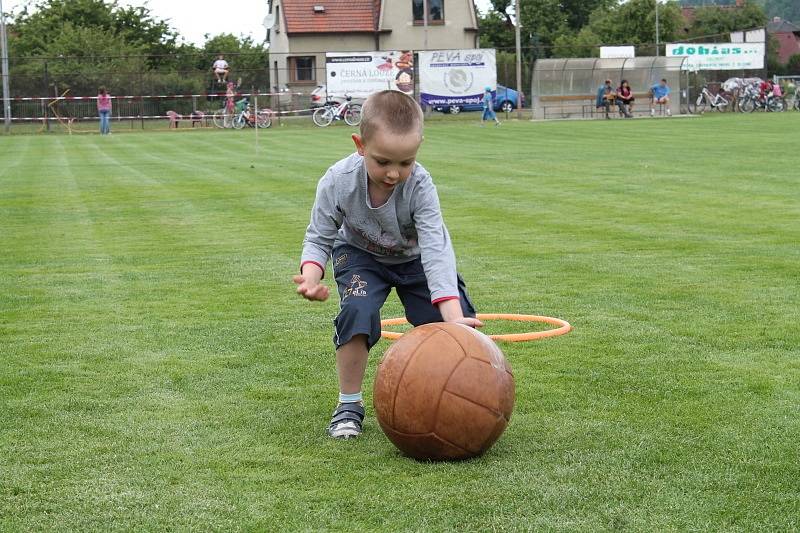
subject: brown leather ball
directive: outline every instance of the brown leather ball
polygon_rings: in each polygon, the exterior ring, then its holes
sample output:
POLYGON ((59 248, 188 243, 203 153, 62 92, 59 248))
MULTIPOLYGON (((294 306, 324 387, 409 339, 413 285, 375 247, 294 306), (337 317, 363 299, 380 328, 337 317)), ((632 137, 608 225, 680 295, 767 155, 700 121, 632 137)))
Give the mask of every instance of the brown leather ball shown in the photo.
POLYGON ((417 327, 405 334, 388 349, 378 367, 374 386, 373 399, 377 419, 386 436, 405 454, 416 459, 445 460, 465 459, 480 455, 490 448, 506 428, 513 409, 515 388, 511 369, 499 347, 487 336, 470 327, 453 323, 432 323, 417 327))

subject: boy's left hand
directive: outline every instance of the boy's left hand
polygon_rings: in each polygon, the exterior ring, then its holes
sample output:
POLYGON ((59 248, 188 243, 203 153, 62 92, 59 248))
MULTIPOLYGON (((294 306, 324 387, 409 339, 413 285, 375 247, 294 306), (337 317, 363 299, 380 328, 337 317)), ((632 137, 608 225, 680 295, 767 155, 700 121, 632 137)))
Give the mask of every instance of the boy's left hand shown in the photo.
POLYGON ((441 312, 444 321, 463 324, 475 328, 484 326, 482 322, 476 318, 464 317, 459 300, 455 299, 451 299, 443 301, 438 304, 439 311, 441 312))
POLYGON ((475 328, 483 327, 484 324, 477 318, 467 317, 463 317, 461 318, 448 321, 450 322, 459 323, 465 325, 475 328))

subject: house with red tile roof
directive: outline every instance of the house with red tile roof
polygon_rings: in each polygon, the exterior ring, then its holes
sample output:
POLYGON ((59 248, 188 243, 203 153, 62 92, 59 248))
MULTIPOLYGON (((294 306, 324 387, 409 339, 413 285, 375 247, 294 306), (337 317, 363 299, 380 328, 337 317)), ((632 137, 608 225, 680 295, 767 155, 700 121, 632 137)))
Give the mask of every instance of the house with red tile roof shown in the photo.
POLYGON ((767 32, 777 40, 779 45, 778 54, 779 62, 786 64, 792 55, 800 54, 800 27, 779 17, 775 17, 767 24, 767 32))
POLYGON ((276 21, 267 34, 270 56, 270 72, 273 88, 289 87, 292 91, 311 92, 317 85, 325 85, 325 53, 389 50, 425 50, 478 48, 478 18, 473 0, 269 0, 269 12, 276 21))

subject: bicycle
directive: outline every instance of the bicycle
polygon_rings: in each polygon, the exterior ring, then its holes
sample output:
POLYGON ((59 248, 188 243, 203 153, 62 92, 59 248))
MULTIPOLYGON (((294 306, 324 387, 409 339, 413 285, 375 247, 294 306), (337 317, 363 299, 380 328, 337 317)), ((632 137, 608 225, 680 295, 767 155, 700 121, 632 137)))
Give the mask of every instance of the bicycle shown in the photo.
POLYGON ((232 128, 237 113, 235 109, 230 109, 228 106, 214 111, 212 117, 213 124, 218 128, 232 128))
POLYGON ((212 117, 212 121, 217 128, 233 128, 235 119, 248 104, 248 99, 245 97, 235 102, 226 100, 226 106, 213 112, 212 117))
POLYGON ((722 95, 722 90, 713 95, 708 88, 708 85, 704 85, 700 94, 692 106, 690 104, 690 112, 695 113, 703 114, 707 106, 719 112, 726 112, 728 109, 731 102, 722 95))
POLYGON ((338 105, 329 99, 327 99, 325 105, 314 111, 312 119, 317 126, 321 127, 325 127, 329 125, 335 120, 343 120, 350 126, 358 126, 361 121, 361 105, 351 103, 352 97, 346 94, 345 101, 338 105))
POLYGON ((235 117, 232 123, 233 128, 238 129, 243 129, 245 125, 252 127, 265 128, 269 128, 272 123, 272 110, 265 108, 259 109, 257 115, 254 113, 251 105, 248 102, 235 117))
POLYGON ((785 110, 786 106, 785 100, 781 97, 774 97, 771 92, 763 97, 755 86, 749 86, 745 91, 739 106, 742 112, 750 113, 757 109, 762 109, 773 112, 781 112, 785 110))
POLYGON ((793 98, 793 104, 792 108, 796 111, 800 111, 800 84, 795 90, 795 92, 793 98))

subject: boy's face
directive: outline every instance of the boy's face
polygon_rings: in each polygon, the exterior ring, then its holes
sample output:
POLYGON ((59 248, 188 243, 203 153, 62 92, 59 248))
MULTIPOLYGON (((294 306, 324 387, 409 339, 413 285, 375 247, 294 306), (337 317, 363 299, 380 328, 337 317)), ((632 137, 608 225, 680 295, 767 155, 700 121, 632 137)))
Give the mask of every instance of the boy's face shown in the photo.
POLYGON ((380 190, 389 191, 393 190, 396 185, 406 180, 412 173, 416 159, 417 152, 422 141, 421 135, 417 132, 400 135, 378 129, 366 142, 357 134, 352 135, 358 153, 364 157, 370 183, 380 190))

